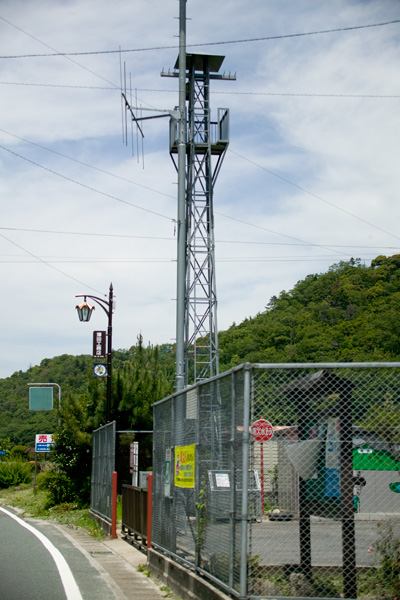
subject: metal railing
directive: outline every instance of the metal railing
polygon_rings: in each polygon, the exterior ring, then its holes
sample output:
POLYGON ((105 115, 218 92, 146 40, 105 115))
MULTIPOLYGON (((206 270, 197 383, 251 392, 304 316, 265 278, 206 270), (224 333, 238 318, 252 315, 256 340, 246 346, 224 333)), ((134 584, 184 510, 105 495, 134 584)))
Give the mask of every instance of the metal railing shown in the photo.
POLYGON ((140 546, 147 546, 148 529, 147 525, 148 517, 148 490, 124 484, 122 487, 122 533, 140 546))

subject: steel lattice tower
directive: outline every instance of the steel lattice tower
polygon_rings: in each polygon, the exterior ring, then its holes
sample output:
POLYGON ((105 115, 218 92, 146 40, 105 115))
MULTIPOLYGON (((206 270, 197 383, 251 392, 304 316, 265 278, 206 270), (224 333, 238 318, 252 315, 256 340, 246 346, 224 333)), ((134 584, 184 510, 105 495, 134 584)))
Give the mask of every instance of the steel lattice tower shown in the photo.
MULTIPOLYGON (((184 385, 211 377, 219 372, 218 357, 217 300, 215 270, 213 192, 215 183, 228 147, 229 139, 229 110, 219 108, 216 121, 211 119, 210 100, 210 79, 235 79, 235 76, 218 74, 225 57, 212 55, 186 54, 186 135, 185 220, 185 280, 184 305, 184 385)), ((177 171, 178 167, 174 157, 178 152, 179 133, 177 120, 171 119, 170 136, 170 152, 177 171)), ((180 62, 176 61, 174 73, 163 73, 164 76, 178 76, 177 69, 180 62)))

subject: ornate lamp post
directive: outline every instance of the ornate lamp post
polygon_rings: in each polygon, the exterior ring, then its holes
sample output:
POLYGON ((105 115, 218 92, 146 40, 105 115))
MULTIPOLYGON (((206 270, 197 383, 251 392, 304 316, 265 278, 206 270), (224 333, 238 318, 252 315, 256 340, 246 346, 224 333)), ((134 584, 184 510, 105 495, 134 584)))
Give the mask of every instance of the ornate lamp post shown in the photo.
POLYGON ((112 324, 113 302, 113 286, 110 282, 108 301, 98 297, 86 294, 84 295, 76 295, 80 298, 83 297, 84 299, 83 303, 75 307, 80 321, 89 322, 95 306, 91 306, 86 300, 88 298, 92 300, 102 308, 108 317, 107 342, 107 422, 110 422, 111 404, 111 387, 112 365, 112 324))

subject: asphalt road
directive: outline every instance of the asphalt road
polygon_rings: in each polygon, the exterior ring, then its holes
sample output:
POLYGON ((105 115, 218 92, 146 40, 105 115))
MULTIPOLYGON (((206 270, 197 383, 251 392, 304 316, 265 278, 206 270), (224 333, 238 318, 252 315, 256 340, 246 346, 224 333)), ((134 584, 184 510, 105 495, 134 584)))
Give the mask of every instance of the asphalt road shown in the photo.
POLYGON ((13 513, 12 509, 0 507, 0 600, 159 600, 165 596, 156 584, 136 569, 137 565, 146 563, 146 557, 121 539, 97 541, 90 537, 86 532, 34 519, 22 519, 13 513))

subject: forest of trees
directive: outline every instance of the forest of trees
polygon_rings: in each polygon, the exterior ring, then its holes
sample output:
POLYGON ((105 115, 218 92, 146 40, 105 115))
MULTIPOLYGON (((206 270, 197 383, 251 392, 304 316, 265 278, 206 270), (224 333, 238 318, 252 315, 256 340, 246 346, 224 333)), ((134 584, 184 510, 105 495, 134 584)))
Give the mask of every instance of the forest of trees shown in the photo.
MULTIPOLYGON (((258 315, 219 333, 220 372, 244 362, 280 363, 313 362, 388 362, 400 360, 400 254, 388 257, 378 256, 367 268, 358 258, 332 265, 326 273, 309 275, 290 290, 273 297, 258 315)), ((105 422, 106 400, 106 381, 93 377, 93 358, 89 356, 64 356, 43 359, 40 365, 0 380, 0 441, 8 440, 10 446, 33 446, 36 433, 57 433, 57 452, 65 470, 76 471, 79 463, 84 474, 89 467, 91 432, 105 422), (62 388, 61 428, 57 428, 59 411, 33 412, 28 410, 28 383, 57 382, 62 388)), ((174 347, 170 344, 144 347, 140 335, 135 344, 127 350, 113 350, 113 380, 111 417, 116 420, 118 430, 152 430, 152 404, 173 392, 175 364, 174 347)))

